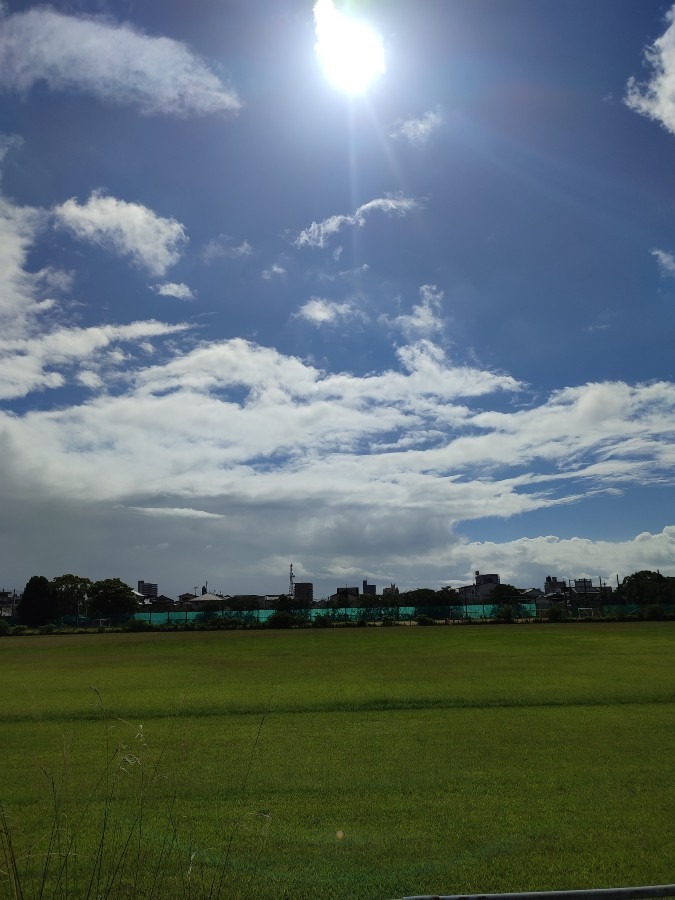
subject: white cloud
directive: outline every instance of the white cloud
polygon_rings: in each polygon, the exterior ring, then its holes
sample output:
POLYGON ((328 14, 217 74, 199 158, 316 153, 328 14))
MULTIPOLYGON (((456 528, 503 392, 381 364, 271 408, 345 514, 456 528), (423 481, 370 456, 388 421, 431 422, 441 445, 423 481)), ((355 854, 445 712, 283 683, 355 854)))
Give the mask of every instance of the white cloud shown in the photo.
POLYGON ((231 236, 221 234, 206 244, 202 252, 202 259, 207 263, 211 263, 220 258, 237 259, 242 259, 252 255, 253 249, 250 243, 246 239, 237 245, 233 245, 231 236))
MULTIPOLYGON (((65 375, 55 369, 71 366, 94 357, 99 365, 103 365, 105 361, 100 352, 112 347, 116 342, 128 343, 142 341, 150 337, 160 337, 179 333, 187 329, 187 325, 170 325, 150 320, 126 325, 108 325, 85 328, 60 328, 35 338, 0 338, 0 399, 10 399, 25 396, 33 391, 60 387, 67 382, 65 375)), ((103 384, 100 376, 89 368, 78 373, 77 380, 88 387, 95 388, 103 384)), ((118 349, 113 349, 105 359, 112 364, 123 362, 127 357, 118 349)))
POLYGON ((157 284, 152 288, 158 295, 172 297, 183 300, 191 300, 195 298, 194 292, 185 283, 177 283, 170 282, 162 284, 157 284))
POLYGON ((438 289, 436 285, 423 285, 420 289, 421 304, 413 306, 412 314, 402 314, 392 319, 383 315, 382 320, 400 329, 407 339, 411 341, 420 338, 431 338, 435 334, 443 331, 444 323, 441 316, 443 292, 438 289))
POLYGON ((99 374, 89 369, 85 369, 77 374, 77 380, 84 386, 93 389, 99 389, 103 384, 103 380, 99 374))
POLYGON ((261 277, 265 280, 271 280, 276 277, 283 277, 287 274, 287 270, 282 266, 276 263, 262 270, 261 277))
POLYGON ((128 509, 138 512, 148 516, 161 518, 168 517, 174 517, 192 519, 220 519, 225 518, 220 514, 218 514, 196 509, 181 507, 128 507, 128 509))
POLYGON ((675 6, 666 14, 666 20, 669 24, 666 30, 645 52, 645 62, 652 69, 650 79, 645 83, 638 82, 635 77, 631 77, 628 82, 625 102, 633 110, 659 122, 671 133, 675 133, 675 6))
POLYGON ((19 335, 29 328, 39 313, 46 308, 40 304, 43 299, 40 290, 41 278, 26 271, 28 254, 45 219, 41 211, 25 207, 18 207, 0 196, 0 333, 6 336, 19 335))
POLYGON ((43 6, 13 15, 0 22, 0 85, 6 89, 26 92, 39 82, 44 82, 52 90, 75 90, 89 93, 106 102, 136 105, 143 113, 181 116, 235 112, 242 105, 234 89, 225 85, 207 66, 183 44, 165 37, 150 37, 125 24, 119 25, 105 19, 69 16, 43 6))
POLYGON ((675 275, 675 255, 672 253, 658 249, 652 249, 651 253, 657 260, 659 267, 663 273, 670 276, 675 275))
POLYGON ((58 224, 71 232, 79 239, 98 244, 119 255, 128 257, 137 265, 160 277, 180 258, 182 248, 187 240, 184 226, 173 218, 163 218, 141 204, 127 202, 94 191, 85 205, 79 205, 75 199, 70 199, 53 210, 58 224))
POLYGON ((411 118, 406 120, 400 119, 396 121, 391 137, 407 140, 410 144, 419 144, 426 143, 432 134, 440 128, 443 123, 443 119, 440 111, 429 110, 419 118, 411 118))
MULTIPOLYGON (((114 391, 75 405, 11 415, 0 413, 0 498, 14 523, 10 544, 52 517, 66 524, 71 546, 83 544, 90 572, 97 553, 88 534, 95 533, 99 542, 116 534, 116 555, 133 569, 137 544, 147 544, 147 534, 134 520, 140 510, 153 510, 153 547, 160 542, 182 547, 182 555, 161 568, 178 585, 186 557, 210 579, 238 570, 240 589, 267 590, 260 583, 279 557, 299 557, 317 579, 369 570, 373 558, 391 580, 446 583, 477 567, 526 583, 537 574, 582 574, 591 568, 606 576, 621 557, 624 567, 657 559, 660 552, 672 551, 673 532, 617 546, 543 538, 500 545, 466 543, 454 532, 462 523, 488 516, 507 518, 637 486, 671 484, 675 465, 675 385, 664 382, 633 386, 618 382, 582 385, 556 392, 543 402, 527 403, 522 386, 507 375, 452 364, 439 347, 424 339, 398 349, 399 368, 366 376, 326 372, 272 349, 237 339, 201 345, 157 364, 131 368, 114 391), (519 393, 521 408, 504 412, 490 401, 494 392, 519 393), (205 558, 202 548, 210 544, 227 549, 217 562, 205 558), (205 511, 204 516, 170 510, 205 511), (46 518, 28 514, 35 506, 46 518)), ((116 347, 100 345, 103 337, 120 341, 124 331, 97 336, 89 333, 54 335, 48 348, 32 347, 25 352, 51 363, 43 378, 58 380, 66 361, 86 362, 78 378, 85 384, 94 360, 116 347)), ((139 322, 129 336, 141 340, 149 325, 139 322)), ((65 552, 58 534, 52 546, 65 552)))
POLYGON ((297 310, 296 316, 317 325, 331 324, 361 316, 359 312, 352 303, 346 302, 341 303, 333 302, 320 298, 312 298, 297 310))
POLYGON ((468 542, 455 545, 451 554, 453 567, 463 568, 465 572, 465 584, 472 581, 471 575, 476 569, 500 572, 502 581, 522 587, 542 587, 546 576, 551 575, 567 579, 589 577, 597 585, 600 577, 611 586, 616 584, 616 579, 640 570, 670 569, 675 555, 675 526, 666 526, 659 534, 642 533, 626 540, 612 541, 573 537, 565 540, 553 535, 524 538, 502 543, 490 542, 468 542))
POLYGON ((300 232, 294 242, 295 247, 324 247, 331 237, 347 226, 364 227, 367 216, 374 211, 380 211, 389 216, 401 217, 419 207, 419 201, 400 195, 388 195, 383 198, 374 199, 358 207, 353 215, 334 215, 318 223, 314 222, 306 229, 300 232))

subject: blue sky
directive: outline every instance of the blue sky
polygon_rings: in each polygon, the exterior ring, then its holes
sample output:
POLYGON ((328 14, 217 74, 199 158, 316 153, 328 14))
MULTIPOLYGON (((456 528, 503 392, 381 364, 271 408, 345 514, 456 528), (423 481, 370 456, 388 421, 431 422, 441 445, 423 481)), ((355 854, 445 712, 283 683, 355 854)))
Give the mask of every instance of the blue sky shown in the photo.
POLYGON ((0 6, 0 587, 21 589, 32 574, 155 580, 169 596, 202 584, 227 593, 284 591, 291 560, 299 580, 313 580, 317 597, 362 580, 406 587, 468 584, 476 568, 525 587, 542 585, 546 575, 607 579, 649 567, 675 576, 675 383, 675 6, 649 0, 373 0, 333 6, 331 1, 58 2, 48 6, 9 1, 0 6), (315 48, 321 9, 366 23, 383 47, 386 69, 359 94, 349 93, 329 79, 315 48))

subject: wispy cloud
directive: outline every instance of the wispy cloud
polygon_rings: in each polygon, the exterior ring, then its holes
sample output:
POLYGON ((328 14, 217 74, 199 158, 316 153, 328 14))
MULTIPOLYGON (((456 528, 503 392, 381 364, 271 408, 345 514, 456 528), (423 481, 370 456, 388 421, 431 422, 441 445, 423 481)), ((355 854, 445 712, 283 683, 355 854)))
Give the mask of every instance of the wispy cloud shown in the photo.
POLYGON ((0 85, 6 89, 25 92, 41 81, 54 91, 73 90, 89 93, 106 102, 136 105, 142 113, 179 116, 235 112, 242 104, 234 89, 225 85, 205 64, 182 43, 165 37, 151 37, 126 24, 116 24, 107 19, 65 15, 45 6, 13 15, 0 21, 0 85))
POLYGON ((675 275, 675 254, 658 249, 652 249, 651 253, 656 259, 659 265, 660 270, 665 274, 671 276, 675 275))
MULTIPOLYGON (((171 325, 151 320, 125 325, 105 325, 86 328, 62 327, 38 337, 16 339, 0 338, 0 399, 11 399, 25 396, 34 391, 60 387, 65 384, 73 366, 88 362, 95 357, 97 367, 104 367, 106 362, 113 364, 124 361, 125 357, 115 345, 175 334, 186 330, 186 325, 171 325), (112 353, 103 358, 102 351, 113 347, 112 353)), ((76 380, 89 387, 98 387, 102 379, 88 366, 76 376, 76 380)))
POLYGON ((419 118, 401 119, 397 120, 394 126, 394 129, 390 136, 394 138, 407 140, 410 144, 422 144, 427 142, 432 134, 438 130, 443 124, 443 118, 439 110, 429 110, 419 118))
POLYGON ((295 247, 324 247, 330 238, 347 226, 364 227, 367 218, 372 212, 379 211, 389 216, 401 217, 418 208, 420 204, 417 200, 400 195, 388 195, 383 198, 374 199, 358 207, 353 215, 334 215, 318 223, 314 222, 306 229, 300 232, 294 242, 295 247))
POLYGON ((242 259, 252 255, 253 249, 250 243, 246 239, 238 244, 233 244, 230 236, 222 234, 206 243, 202 251, 202 259, 207 263, 211 263, 220 258, 235 259, 242 259))
POLYGON ((665 15, 668 26, 665 32, 645 50, 645 63, 651 70, 650 78, 645 82, 640 82, 634 77, 629 78, 625 100, 629 107, 639 113, 659 122, 671 133, 675 133, 675 6, 665 15))
POLYGON ((421 337, 430 338, 435 334, 442 332, 444 327, 444 322, 441 315, 442 308, 443 292, 438 289, 436 285, 422 285, 419 290, 421 303, 413 306, 411 314, 404 314, 391 318, 383 315, 382 320, 399 329, 409 341, 415 340, 421 337))
POLYGON ((130 258, 132 262, 144 268, 153 275, 163 276, 167 269, 178 261, 187 238, 183 224, 172 218, 163 218, 141 204, 127 202, 107 195, 100 191, 94 191, 87 202, 81 206, 74 197, 54 209, 57 223, 82 240, 100 245, 116 254, 130 258))
POLYGON ((271 280, 277 277, 283 277, 287 274, 287 270, 282 266, 276 263, 262 270, 261 277, 265 280, 271 280))
POLYGON ((212 513, 204 510, 182 507, 137 507, 129 506, 128 509, 138 512, 148 516, 160 518, 168 517, 172 517, 192 519, 220 519, 224 518, 222 514, 212 513))
POLYGON ((193 300, 195 295, 191 288, 187 285, 183 283, 177 283, 170 282, 156 285, 152 288, 158 295, 172 297, 183 300, 193 300))

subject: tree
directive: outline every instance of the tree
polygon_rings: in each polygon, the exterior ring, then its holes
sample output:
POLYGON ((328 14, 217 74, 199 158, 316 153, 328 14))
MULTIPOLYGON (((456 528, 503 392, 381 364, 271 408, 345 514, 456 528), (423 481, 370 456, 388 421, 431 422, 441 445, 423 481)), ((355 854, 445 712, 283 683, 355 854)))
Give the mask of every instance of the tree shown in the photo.
POLYGON ((504 583, 495 586, 488 596, 489 600, 494 603, 518 603, 521 596, 521 590, 510 584, 504 583))
POLYGON ((622 583, 616 590, 613 596, 617 602, 637 605, 651 603, 670 603, 675 602, 675 583, 673 579, 667 578, 659 573, 648 570, 642 570, 625 577, 622 583))
POLYGON ((51 589, 55 599, 56 613, 57 617, 86 615, 88 596, 92 583, 90 579, 71 574, 64 574, 53 579, 51 583, 51 589))
POLYGON ((278 598, 275 605, 277 612, 291 612, 295 607, 293 598, 286 594, 281 594, 278 598))
POLYGON ((89 589, 88 595, 90 600, 89 615, 93 617, 106 618, 131 614, 137 609, 136 599, 131 588, 117 577, 94 582, 89 589))
POLYGON ((17 608, 17 614, 21 624, 31 627, 38 627, 52 622, 56 617, 56 607, 49 580, 43 576, 34 576, 29 579, 17 608))
POLYGON ((438 598, 437 592, 432 589, 426 588, 418 588, 404 593, 400 595, 400 605, 417 607, 426 606, 437 605, 442 602, 438 598))

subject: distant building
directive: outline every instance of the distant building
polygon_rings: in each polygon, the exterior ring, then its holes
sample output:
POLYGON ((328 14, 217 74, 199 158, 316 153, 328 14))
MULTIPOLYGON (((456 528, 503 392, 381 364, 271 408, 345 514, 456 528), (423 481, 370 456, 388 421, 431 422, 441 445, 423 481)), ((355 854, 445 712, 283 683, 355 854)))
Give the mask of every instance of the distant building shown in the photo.
POLYGON ((481 602, 488 597, 494 588, 500 584, 500 576, 497 574, 485 574, 481 575, 479 571, 475 571, 475 584, 461 587, 457 590, 460 598, 463 603, 470 603, 481 602))
POLYGON ((363 595, 377 595, 376 584, 369 584, 365 578, 362 584, 362 589, 363 595))
POLYGON ((357 604, 359 596, 359 588, 356 586, 352 587, 347 586, 343 587, 337 588, 335 594, 331 595, 330 601, 334 603, 339 603, 339 605, 346 607, 357 604))
POLYGON ((12 617, 15 613, 16 605, 18 602, 18 598, 15 591, 0 590, 0 616, 12 617))
POLYGON ((155 599, 158 595, 158 584, 149 583, 139 579, 138 584, 138 591, 145 599, 155 599))
POLYGON ((382 594, 383 597, 388 597, 395 596, 399 595, 399 590, 393 582, 390 586, 383 589, 382 594))
POLYGON ((313 583, 294 582, 294 599, 299 602, 308 605, 313 603, 313 583))
MULTIPOLYGON (((211 593, 207 592, 200 595, 201 596, 187 595, 191 598, 183 601, 183 605, 188 609, 196 610, 203 609, 205 605, 210 604, 216 606, 225 604, 227 598, 211 593)), ((180 595, 184 597, 185 595, 180 595)))
POLYGON ((567 583, 565 579, 558 579, 557 577, 547 576, 545 581, 544 590, 545 594, 562 594, 567 593, 568 589, 567 583))

